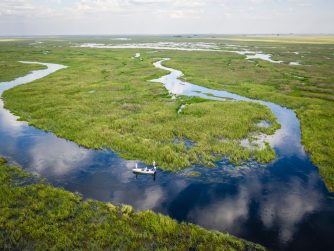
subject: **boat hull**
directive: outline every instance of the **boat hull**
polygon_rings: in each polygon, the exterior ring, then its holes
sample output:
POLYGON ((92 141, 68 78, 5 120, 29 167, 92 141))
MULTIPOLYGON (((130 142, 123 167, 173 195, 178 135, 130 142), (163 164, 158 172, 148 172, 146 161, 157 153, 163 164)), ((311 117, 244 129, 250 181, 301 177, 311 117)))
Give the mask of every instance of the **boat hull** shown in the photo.
POLYGON ((132 172, 136 174, 140 174, 155 175, 156 173, 156 171, 155 170, 147 169, 141 169, 137 168, 139 169, 135 169, 131 170, 134 171, 132 172))

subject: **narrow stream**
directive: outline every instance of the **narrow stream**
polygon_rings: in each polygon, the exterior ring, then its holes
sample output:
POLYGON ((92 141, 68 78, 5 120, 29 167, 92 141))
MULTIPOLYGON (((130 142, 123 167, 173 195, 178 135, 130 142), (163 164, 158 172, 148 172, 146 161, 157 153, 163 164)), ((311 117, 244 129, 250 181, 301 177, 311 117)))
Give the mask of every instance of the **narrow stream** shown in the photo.
MULTIPOLYGON (((153 65, 171 72, 155 81, 162 83, 173 94, 195 96, 220 100, 227 98, 261 103, 271 109, 282 126, 274 135, 266 138, 276 151, 278 158, 268 165, 261 165, 255 162, 248 162, 239 166, 235 166, 224 160, 217 163, 217 168, 213 169, 200 166, 195 166, 179 173, 159 172, 155 180, 147 176, 135 176, 131 171, 136 162, 125 160, 108 150, 92 150, 83 148, 74 143, 30 126, 26 122, 18 121, 16 116, 4 109, 2 99, 0 103, 0 154, 17 163, 27 170, 49 179, 54 185, 63 187, 68 190, 81 193, 84 197, 113 202, 130 204, 138 210, 149 209, 169 215, 177 220, 193 222, 208 228, 228 232, 242 238, 260 243, 274 250, 331 250, 334 225, 334 195, 327 192, 316 167, 311 163, 300 142, 300 131, 299 122, 293 111, 269 102, 253 100, 227 92, 212 90, 179 80, 182 72, 162 66, 163 59, 153 65), (188 170, 201 171, 201 177, 189 177, 185 175, 188 170)), ((40 79, 65 67, 61 65, 39 63, 49 68, 42 70, 34 71, 26 76, 0 84, 0 96, 5 90, 40 79)))
POLYGON ((301 142, 300 123, 294 111, 283 107, 273 103, 260 100, 256 100, 245 97, 225 91, 219 91, 199 86, 179 79, 183 76, 182 72, 174 69, 162 66, 162 62, 166 61, 171 59, 166 58, 155 63, 154 66, 161 69, 169 71, 169 74, 158 79, 151 81, 162 83, 169 92, 171 94, 177 95, 192 96, 215 100, 222 100, 231 99, 235 101, 243 101, 259 103, 269 108, 275 115, 281 127, 280 129, 276 131, 274 135, 267 136, 263 137, 263 140, 267 141, 275 150, 279 158, 289 155, 297 155, 301 157, 306 157, 306 155, 301 142))

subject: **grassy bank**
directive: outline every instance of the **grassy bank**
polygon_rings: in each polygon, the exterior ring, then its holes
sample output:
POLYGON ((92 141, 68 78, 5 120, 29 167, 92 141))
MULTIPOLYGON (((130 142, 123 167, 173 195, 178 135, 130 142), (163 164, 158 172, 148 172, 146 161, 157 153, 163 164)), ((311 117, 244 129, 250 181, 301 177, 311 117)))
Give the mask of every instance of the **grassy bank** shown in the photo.
POLYGON ((0 220, 0 250, 120 250, 258 250, 265 250, 259 245, 244 241, 224 233, 209 231, 192 224, 178 223, 170 218, 150 211, 134 212, 130 206, 124 205, 117 206, 92 200, 84 200, 78 195, 51 186, 44 180, 40 180, 17 167, 5 165, 5 160, 0 157, 0 205, 1 209, 0 220))
MULTIPOLYGON (((273 150, 268 147, 254 151, 240 145, 240 141, 258 133, 272 133, 278 126, 275 122, 275 118, 269 109, 258 104, 243 102, 221 102, 182 97, 173 101, 162 85, 146 81, 166 73, 153 67, 152 63, 161 57, 174 55, 175 52, 164 52, 152 53, 150 49, 141 51, 143 60, 131 58, 139 50, 120 50, 59 47, 38 49, 23 46, 16 52, 25 55, 22 59, 65 64, 69 67, 34 83, 17 87, 4 93, 5 106, 31 124, 47 131, 51 131, 63 138, 69 139, 89 148, 110 148, 126 158, 139 159, 149 163, 156 159, 158 166, 166 170, 175 170, 195 164, 213 165, 213 162, 227 156, 234 163, 253 158, 261 162, 268 162, 276 158, 273 150), (262 119, 272 123, 271 128, 261 128, 255 125, 262 119), (182 104, 188 105, 181 113, 177 112, 182 104), (50 51, 47 55, 40 53, 44 50, 50 51)), ((7 58, 11 55, 3 51, 2 55, 7 58)))
MULTIPOLYGON (((333 37, 304 37, 253 37, 171 38, 133 38, 132 42, 145 42, 166 40, 180 42, 213 42, 224 48, 225 44, 236 45, 254 51, 261 51, 272 54, 273 60, 283 60, 286 64, 274 64, 261 60, 246 61, 243 56, 232 53, 189 52, 130 49, 125 50, 69 48, 68 41, 45 40, 42 44, 30 46, 31 41, 5 42, 0 43, 0 52, 2 60, 6 62, 13 59, 60 63, 71 67, 35 83, 20 87, 5 93, 6 106, 26 120, 43 129, 53 131, 58 135, 75 141, 87 147, 104 148, 111 148, 126 157, 141 159, 149 163, 155 158, 164 169, 177 169, 194 162, 209 164, 216 159, 216 155, 210 156, 214 149, 220 155, 228 155, 231 160, 238 161, 252 157, 264 162, 273 159, 273 152, 267 148, 265 154, 257 154, 239 146, 240 139, 259 132, 253 125, 256 120, 263 119, 273 121, 272 115, 266 109, 238 103, 229 104, 206 101, 202 102, 181 100, 171 101, 160 84, 147 83, 146 80, 161 76, 163 72, 153 68, 151 64, 156 58, 167 57, 174 58, 167 65, 184 71, 186 79, 197 84, 216 89, 223 89, 249 97, 271 101, 295 110, 301 122, 303 144, 313 160, 320 168, 320 172, 330 190, 334 191, 334 145, 331 139, 334 134, 334 84, 333 37), (192 104, 181 114, 175 113, 181 105, 188 102, 192 104), (144 61, 130 59, 137 52, 141 52, 144 61), (238 113, 242 114, 243 123, 234 122, 238 113), (302 66, 291 66, 286 63, 291 62, 301 62, 302 66), (210 114, 213 123, 204 120, 205 114, 210 114), (201 130, 192 130, 192 123, 198 126, 201 130), (184 142, 193 142, 192 148, 188 148, 184 142), (225 129, 222 120, 231 122, 225 129), (236 130, 235 134, 228 132, 230 128, 236 130), (205 106, 207 113, 199 111, 205 106), (217 111, 220 116, 212 115, 217 111)), ((81 37, 70 40, 74 42, 92 42, 111 43, 107 38, 85 38, 81 37)), ((276 125, 269 129, 273 131, 276 125)))
POLYGON ((285 64, 274 64, 261 60, 246 61, 243 56, 232 53, 223 53, 219 55, 210 53, 199 54, 182 52, 174 54, 173 60, 164 63, 168 66, 182 70, 185 74, 185 78, 189 81, 210 88, 230 91, 248 97, 270 101, 295 110, 301 123, 302 137, 302 142, 314 163, 319 166, 320 172, 329 190, 334 191, 334 145, 333 141, 334 129, 334 71, 334 62, 333 58, 334 52, 332 45, 306 44, 280 44, 280 39, 275 42, 266 42, 232 41, 240 46, 247 46, 251 50, 260 50, 272 54, 274 60, 297 61, 304 65, 298 66, 293 66, 285 64))
POLYGON ((34 70, 42 69, 46 67, 41 65, 35 64, 26 64, 20 63, 16 61, 4 61, 0 60, 0 82, 4 82, 13 80, 14 79, 19 76, 23 76, 34 70))

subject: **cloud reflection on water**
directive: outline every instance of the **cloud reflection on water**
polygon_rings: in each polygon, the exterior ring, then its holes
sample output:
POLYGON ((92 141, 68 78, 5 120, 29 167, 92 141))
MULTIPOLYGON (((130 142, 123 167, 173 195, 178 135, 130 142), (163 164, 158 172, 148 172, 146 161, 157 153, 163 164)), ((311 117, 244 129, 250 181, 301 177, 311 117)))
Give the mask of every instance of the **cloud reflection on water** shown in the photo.
MULTIPOLYGON (((136 177, 132 172, 135 162, 122 159, 116 155, 112 151, 102 150, 95 151, 82 148, 72 142, 58 138, 52 134, 30 127, 24 122, 16 121, 16 117, 0 107, 0 146, 1 154, 7 155, 49 179, 52 183, 62 186, 71 191, 77 191, 83 194, 85 198, 90 198, 117 203, 131 204, 136 210, 149 209, 168 214, 180 220, 189 220, 207 227, 227 231, 238 235, 248 231, 253 234, 259 232, 258 235, 270 233, 278 228, 280 232, 271 239, 279 243, 292 241, 294 234, 298 233, 299 226, 309 215, 316 211, 320 211, 322 207, 323 192, 318 184, 323 184, 314 168, 307 158, 299 158, 305 155, 300 142, 299 122, 293 111, 268 102, 266 102, 277 116, 282 128, 273 136, 271 144, 278 149, 282 158, 265 167, 251 161, 240 167, 222 161, 218 163, 219 168, 201 170, 201 177, 186 177, 181 173, 175 174, 159 171, 156 181, 147 176, 136 177), (289 156, 300 156, 290 160, 289 156)), ((177 71, 160 79, 168 82, 175 93, 188 93, 192 96, 199 95, 213 99, 208 94, 240 100, 250 101, 250 99, 227 92, 212 90, 175 79, 183 72, 177 71)), ((0 84, 0 92, 5 87, 0 84)), ((324 227, 331 227, 330 223, 324 227)), ((320 232, 323 228, 317 227, 320 232)), ((257 237, 261 240, 266 237, 257 237)))
POLYGON ((165 189, 163 189, 158 185, 151 187, 138 187, 127 189, 116 189, 116 191, 113 191, 111 200, 116 202, 123 203, 125 202, 123 201, 128 201, 127 203, 132 205, 137 210, 149 210, 154 209, 160 206, 161 203, 165 197, 165 189), (131 198, 131 200, 128 199, 131 198))
POLYGON ((298 224, 304 219, 306 215, 315 211, 320 207, 322 196, 317 189, 315 189, 316 178, 314 176, 310 176, 309 180, 305 183, 295 178, 289 181, 288 184, 272 183, 266 187, 267 195, 261 196, 260 209, 260 213, 261 219, 265 227, 270 228, 275 226, 279 226, 279 237, 283 243, 285 243, 291 240, 298 224), (277 187, 281 187, 278 191, 277 187))
POLYGON ((245 184, 240 185, 236 194, 224 196, 224 199, 219 198, 219 195, 215 195, 211 200, 212 202, 207 205, 209 206, 200 207, 193 209, 189 214, 189 218, 195 222, 207 228, 228 231, 232 231, 235 233, 241 231, 242 226, 248 218, 249 214, 249 209, 251 200, 254 196, 258 195, 261 188, 260 184, 257 179, 252 178, 245 184))
POLYGON ((0 131, 4 131, 7 134, 11 136, 17 136, 21 135, 21 133, 25 125, 26 127, 27 123, 22 121, 17 121, 18 117, 10 113, 8 110, 2 108, 4 107, 3 102, 4 101, 0 100, 0 131))
MULTIPOLYGON (((303 145, 301 144, 300 123, 294 111, 269 102, 265 102, 270 108, 276 116, 279 124, 281 125, 281 128, 276 131, 275 134, 267 136, 265 140, 269 142, 271 146, 278 150, 278 155, 286 157, 297 156, 300 158, 305 158, 306 156, 303 145)), ((262 100, 260 103, 264 103, 262 100)))
POLYGON ((293 178, 287 182, 283 182, 279 181, 267 184, 253 177, 245 182, 239 185, 236 194, 224 196, 221 198, 216 194, 206 206, 194 208, 188 215, 190 220, 207 228, 230 232, 239 236, 244 230, 244 226, 250 218, 252 203, 257 202, 259 207, 258 214, 263 225, 268 231, 272 230, 279 229, 278 237, 281 243, 288 243, 298 229, 298 225, 304 220, 306 216, 321 207, 322 195, 316 187, 317 177, 311 175, 308 181, 304 182, 296 178, 293 178))
POLYGON ((48 136, 39 137, 35 144, 29 149, 29 153, 31 160, 30 165, 33 170, 45 177, 51 176, 56 177, 67 175, 72 171, 77 171, 80 166, 84 166, 84 162, 85 163, 89 162, 92 152, 86 149, 79 147, 75 143, 60 139, 50 133, 48 136))

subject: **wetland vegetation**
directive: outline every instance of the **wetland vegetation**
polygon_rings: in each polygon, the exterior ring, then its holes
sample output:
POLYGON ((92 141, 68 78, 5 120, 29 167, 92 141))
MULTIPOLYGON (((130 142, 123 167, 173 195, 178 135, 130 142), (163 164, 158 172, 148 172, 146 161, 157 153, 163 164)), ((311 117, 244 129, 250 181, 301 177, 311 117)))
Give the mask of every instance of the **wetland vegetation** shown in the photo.
POLYGON ((4 82, 12 80, 18 76, 22 76, 26 75, 33 70, 37 70, 45 68, 44 66, 36 64, 29 64, 29 65, 18 62, 13 60, 14 61, 0 61, 0 73, 1 71, 0 78, 0 82, 4 82))
MULTIPOLYGON (((273 115, 269 109, 258 104, 243 102, 222 102, 182 97, 173 100, 161 84, 147 81, 167 73, 155 69, 152 64, 158 58, 173 54, 173 52, 151 53, 150 49, 141 53, 143 60, 131 58, 138 50, 124 50, 96 49, 60 47, 39 49, 22 47, 17 52, 26 55, 22 59, 61 63, 69 67, 50 76, 30 84, 17 87, 4 93, 5 106, 31 124, 47 131, 51 131, 63 138, 69 139, 89 148, 108 148, 114 150, 122 157, 142 160, 150 164, 154 159, 163 170, 178 170, 196 163, 214 167, 214 162, 225 157, 236 163, 253 158, 260 162, 269 162, 275 158, 274 152, 268 145, 262 149, 252 150, 239 144, 242 139, 251 137, 257 133, 273 133, 278 126, 273 115), (270 122, 272 126, 265 128, 258 127, 257 123, 263 120, 270 122), (187 107, 178 113, 181 104, 187 104, 187 107), (46 50, 51 53, 45 54, 36 52, 46 50), (193 142, 190 148, 187 141, 193 142)), ((1 51, 4 58, 13 57, 9 52, 1 51)))
MULTIPOLYGON (((302 142, 315 164, 319 166, 322 175, 329 189, 334 190, 334 145, 332 139, 334 133, 333 82, 334 42, 332 37, 261 37, 249 38, 237 37, 183 38, 135 37, 132 42, 164 41, 187 42, 213 42, 225 50, 227 45, 255 51, 259 50, 271 54, 273 60, 300 62, 302 65, 275 64, 258 59, 252 60, 245 60, 244 56, 226 52, 216 52, 164 51, 145 49, 100 49, 74 48, 68 46, 82 42, 107 42, 105 37, 94 37, 86 38, 78 37, 56 41, 48 39, 33 46, 30 40, 0 42, 0 49, 3 71, 2 78, 7 80, 30 70, 37 66, 17 63, 12 59, 62 63, 71 67, 30 85, 18 87, 5 93, 4 98, 6 107, 33 125, 79 143, 83 146, 97 148, 111 148, 125 157, 143 160, 149 164, 154 158, 162 168, 172 170, 188 166, 192 163, 200 163, 211 165, 219 157, 226 155, 233 161, 237 162, 251 158, 266 162, 275 158, 272 149, 267 148, 252 152, 239 144, 240 140, 260 131, 267 133, 273 132, 277 126, 271 113, 259 105, 239 102, 229 103, 180 98, 173 101, 161 85, 146 81, 164 75, 164 72, 153 68, 152 64, 157 58, 172 57, 172 61, 164 62, 168 66, 178 68, 185 73, 184 79, 214 89, 226 90, 252 98, 270 101, 294 109, 301 122, 302 142), (262 119, 273 122, 273 127, 261 129, 254 125, 262 119), (191 104, 180 114, 176 113, 182 104, 191 104), (197 142, 189 149, 181 140, 197 142), (20 71, 10 73, 13 65, 20 65, 20 71), (139 51, 143 60, 131 59, 139 51), (175 145, 175 139, 180 139, 175 145)), ((125 43, 130 41, 120 41, 116 43, 125 43)))
MULTIPOLYGON (((38 43, 31 40, 2 41, 0 45, 1 67, 1 81, 8 81, 44 66, 17 63, 20 61, 36 61, 62 64, 68 67, 35 82, 20 86, 5 92, 3 98, 8 109, 33 125, 89 148, 111 149, 124 158, 143 160, 147 163, 156 160, 162 169, 174 171, 195 164, 214 166, 216 161, 226 157, 234 164, 253 159, 259 162, 271 162, 275 157, 275 153, 268 144, 260 149, 243 146, 242 141, 258 134, 272 134, 279 127, 274 116, 269 109, 259 104, 247 102, 218 101, 184 97, 172 98, 161 84, 147 81, 162 76, 167 72, 153 67, 152 63, 167 56, 173 59, 162 64, 185 72, 184 79, 195 84, 219 90, 225 90, 255 99, 270 101, 295 110, 301 123, 302 142, 314 162, 319 168, 329 190, 334 190, 333 109, 333 66, 334 46, 327 37, 311 43, 309 37, 304 43, 302 38, 295 39, 253 38, 245 39, 228 37, 192 38, 133 38, 134 42, 160 41, 214 43, 225 51, 183 51, 151 49, 95 49, 72 47, 79 42, 106 42, 106 38, 86 38, 41 39, 38 43), (229 51, 235 50, 232 46, 272 54, 271 59, 285 63, 275 64, 258 59, 246 60, 244 56, 229 51), (297 61, 302 65, 288 65, 297 61), (140 52, 140 58, 133 57, 140 52)), ((40 179, 14 166, 7 166, 5 160, 0 157, 1 205, 3 212, 0 216, 0 249, 19 249, 26 247, 33 249, 98 249, 110 247, 117 249, 170 249, 257 250, 263 247, 221 233, 208 231, 191 224, 179 223, 165 216, 148 211, 136 212, 129 206, 85 200, 81 196, 50 185, 46 180, 40 179)), ((184 173, 184 177, 200 180, 203 175, 196 168, 184 173)), ((278 168, 292 168, 292 163, 278 168)), ((222 171, 218 168, 207 172, 222 171)), ((301 166, 298 172, 304 174, 301 166)))
POLYGON ((181 52, 174 55, 173 60, 166 62, 167 66, 182 69, 186 80, 212 89, 225 90, 255 99, 270 101, 295 110, 301 123, 302 143, 316 165, 320 167, 320 172, 329 190, 334 191, 334 146, 333 142, 334 128, 334 72, 334 41, 333 37, 320 38, 298 37, 285 37, 285 39, 265 38, 238 39, 229 38, 230 43, 239 46, 246 46, 250 50, 259 50, 272 54, 273 60, 292 61, 298 61, 303 65, 293 66, 285 64, 274 64, 261 60, 245 60, 243 56, 232 53, 221 54, 204 52, 200 54, 181 52))
POLYGON ((228 234, 206 230, 193 224, 179 223, 166 216, 149 211, 135 212, 129 205, 116 205, 90 200, 84 200, 80 195, 68 192, 61 188, 52 187, 45 179, 40 179, 24 171, 19 167, 6 165, 6 160, 0 157, 0 205, 1 209, 0 220, 0 250, 96 250, 106 249, 117 250, 231 250, 265 250, 262 246, 236 238, 228 234))

